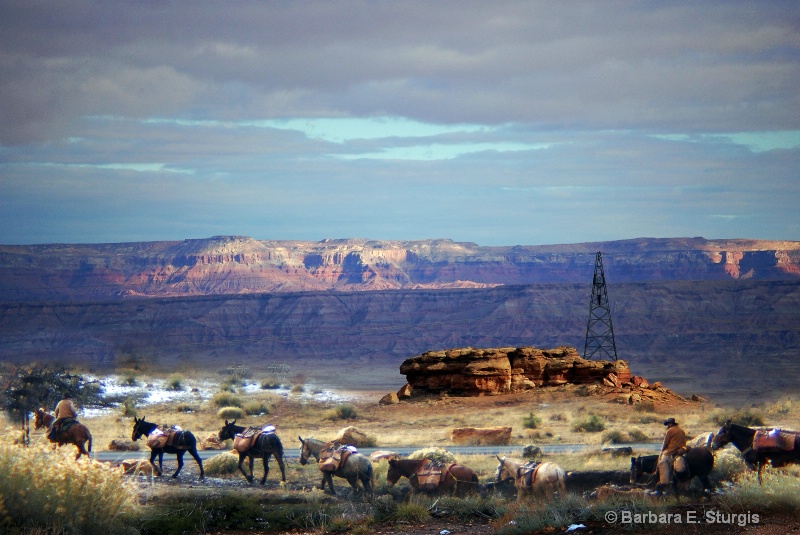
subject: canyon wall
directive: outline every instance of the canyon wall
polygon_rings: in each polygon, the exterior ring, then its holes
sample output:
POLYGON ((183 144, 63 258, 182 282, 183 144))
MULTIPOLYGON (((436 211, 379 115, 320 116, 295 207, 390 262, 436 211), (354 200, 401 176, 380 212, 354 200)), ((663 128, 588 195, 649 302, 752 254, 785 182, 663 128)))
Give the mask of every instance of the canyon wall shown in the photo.
POLYGON ((0 245, 0 301, 58 300, 87 300, 166 296, 224 295, 270 292, 407 290, 457 288, 487 288, 502 285, 548 283, 584 283, 591 279, 596 251, 602 251, 607 276, 613 283, 677 280, 800 280, 800 242, 686 239, 643 239, 569 245, 485 247, 446 240, 403 241, 325 240, 318 242, 280 241, 259 241, 249 237, 221 236, 212 238, 169 242, 101 244, 0 245))

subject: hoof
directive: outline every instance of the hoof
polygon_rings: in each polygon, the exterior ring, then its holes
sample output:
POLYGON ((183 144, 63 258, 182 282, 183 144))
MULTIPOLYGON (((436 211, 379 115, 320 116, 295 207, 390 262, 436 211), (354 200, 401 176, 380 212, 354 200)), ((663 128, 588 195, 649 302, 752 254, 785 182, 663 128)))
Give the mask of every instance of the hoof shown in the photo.
POLYGON ((251 483, 254 481, 254 477, 252 476, 246 476, 247 481, 251 483))

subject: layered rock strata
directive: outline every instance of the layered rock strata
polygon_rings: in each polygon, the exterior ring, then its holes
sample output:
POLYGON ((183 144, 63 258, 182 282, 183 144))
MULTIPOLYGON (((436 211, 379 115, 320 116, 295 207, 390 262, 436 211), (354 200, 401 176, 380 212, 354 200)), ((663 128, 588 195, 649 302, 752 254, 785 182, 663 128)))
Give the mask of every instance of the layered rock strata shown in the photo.
POLYGON ((470 347, 438 351, 430 351, 404 361, 400 367, 400 373, 406 376, 408 384, 401 390, 412 395, 448 393, 458 395, 494 395, 518 392, 545 386, 558 386, 570 383, 583 385, 602 384, 615 388, 631 384, 632 376, 628 365, 624 360, 610 361, 595 361, 583 359, 573 347, 562 346, 554 349, 540 349, 535 347, 476 349, 470 347))

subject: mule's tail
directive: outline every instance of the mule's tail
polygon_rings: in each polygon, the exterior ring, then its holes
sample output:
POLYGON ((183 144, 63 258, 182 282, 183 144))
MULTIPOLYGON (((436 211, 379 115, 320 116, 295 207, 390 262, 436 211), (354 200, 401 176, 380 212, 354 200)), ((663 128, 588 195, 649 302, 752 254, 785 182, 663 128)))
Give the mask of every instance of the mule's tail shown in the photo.
POLYGON ((87 430, 88 438, 88 444, 87 451, 91 453, 92 449, 92 437, 91 433, 87 430))

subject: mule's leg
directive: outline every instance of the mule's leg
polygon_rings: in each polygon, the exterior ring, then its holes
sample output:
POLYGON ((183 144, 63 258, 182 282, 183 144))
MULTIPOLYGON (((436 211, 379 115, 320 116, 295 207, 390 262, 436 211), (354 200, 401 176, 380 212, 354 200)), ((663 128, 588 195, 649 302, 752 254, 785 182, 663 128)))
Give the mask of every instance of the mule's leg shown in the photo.
POLYGON ((238 468, 248 482, 252 482, 253 477, 250 475, 244 470, 243 463, 246 457, 246 454, 240 453, 239 456, 238 468))
POLYGON ((281 472, 281 480, 286 483, 285 471, 285 467, 282 455, 280 454, 274 454, 274 457, 278 464, 281 472))
POLYGON ((177 477, 181 470, 184 464, 183 457, 185 453, 186 450, 177 450, 176 456, 177 464, 177 469, 172 475, 173 478, 177 478, 177 477))
POLYGON ((264 475, 261 481, 261 485, 265 485, 269 471, 268 461, 271 454, 269 453, 265 453, 262 458, 264 467, 264 475))
MULTIPOLYGON (((189 452, 192 457, 194 458, 198 465, 200 470, 199 479, 204 479, 204 469, 201 458, 198 453, 196 448, 192 448, 189 452)), ((182 460, 182 454, 181 457, 182 460)))
POLYGON ((367 494, 373 494, 371 476, 368 474, 363 472, 359 472, 359 477, 365 490, 367 494))
POLYGON ((328 485, 330 490, 331 494, 335 496, 335 490, 333 482, 333 475, 329 472, 325 472, 323 476, 322 490, 323 489, 324 490, 325 485, 326 481, 328 485))
POLYGON ((163 455, 163 450, 160 454, 158 449, 151 449, 150 463, 158 476, 162 476, 162 471, 161 466, 163 455), (154 463, 157 456, 159 460, 159 464, 158 466, 154 463))
POLYGON ((758 462, 757 467, 757 473, 759 485, 762 485, 762 472, 763 464, 762 462, 758 462))

